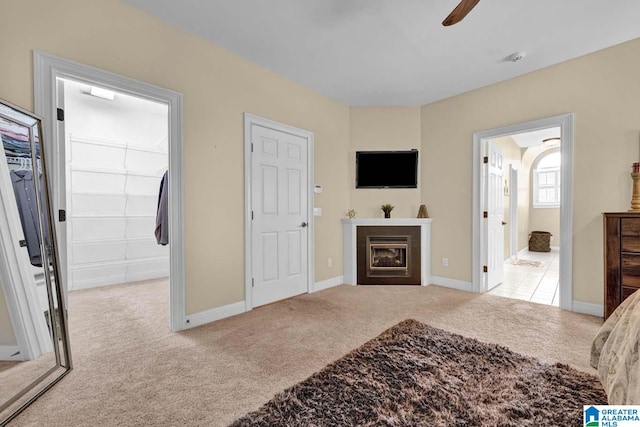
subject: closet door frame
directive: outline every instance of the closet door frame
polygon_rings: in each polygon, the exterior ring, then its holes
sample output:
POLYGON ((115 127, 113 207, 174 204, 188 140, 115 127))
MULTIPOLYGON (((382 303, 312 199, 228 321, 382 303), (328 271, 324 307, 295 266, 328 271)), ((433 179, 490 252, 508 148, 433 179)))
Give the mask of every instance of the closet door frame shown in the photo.
MULTIPOLYGON (((184 235, 184 219, 182 153, 182 94, 110 72, 54 56, 34 49, 33 53, 34 67, 34 102, 36 114, 43 117, 46 156, 50 163, 49 168, 52 172, 52 200, 54 212, 65 208, 66 194, 61 194, 60 181, 64 179, 66 165, 62 162, 58 153, 63 152, 65 142, 58 132, 57 111, 57 78, 67 78, 91 85, 93 84, 131 95, 166 104, 169 108, 169 181, 170 199, 169 204, 170 278, 170 331, 176 332, 187 328, 185 308, 184 235)), ((61 228, 58 221, 56 227, 61 228)), ((63 268, 66 273, 67 266, 63 268)))

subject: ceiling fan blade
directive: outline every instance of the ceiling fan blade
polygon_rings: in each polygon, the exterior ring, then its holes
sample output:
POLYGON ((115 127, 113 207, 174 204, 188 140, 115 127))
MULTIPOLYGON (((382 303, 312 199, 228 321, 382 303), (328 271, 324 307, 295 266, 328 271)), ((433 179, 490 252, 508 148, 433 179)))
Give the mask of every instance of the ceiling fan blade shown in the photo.
POLYGON ((477 5, 480 0, 462 0, 450 14, 445 19, 442 23, 443 26, 449 26, 457 23, 464 19, 469 12, 477 5))

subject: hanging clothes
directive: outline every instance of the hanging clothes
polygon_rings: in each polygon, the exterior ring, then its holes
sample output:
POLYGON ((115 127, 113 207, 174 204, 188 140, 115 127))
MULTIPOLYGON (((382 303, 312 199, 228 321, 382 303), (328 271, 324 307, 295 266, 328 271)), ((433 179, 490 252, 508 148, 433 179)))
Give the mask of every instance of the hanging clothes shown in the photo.
POLYGON ((168 171, 166 171, 161 180, 159 192, 157 211, 156 219, 155 236, 158 244, 163 245, 167 245, 169 242, 169 226, 168 203, 168 171))
MULTIPOLYGON (((42 266, 40 230, 40 223, 38 220, 38 214, 35 189, 34 175, 32 170, 23 169, 10 171, 10 175, 20 218, 28 252, 31 264, 38 267, 42 266)), ((43 217, 45 237, 48 232, 48 228, 43 217)), ((42 186, 41 180, 39 185, 42 186)))

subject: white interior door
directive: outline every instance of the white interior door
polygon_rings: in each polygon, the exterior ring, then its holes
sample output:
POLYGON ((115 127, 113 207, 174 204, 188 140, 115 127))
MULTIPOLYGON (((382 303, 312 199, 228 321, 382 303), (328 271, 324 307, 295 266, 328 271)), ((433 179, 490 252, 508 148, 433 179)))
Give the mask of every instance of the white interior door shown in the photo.
POLYGON ((485 212, 487 212, 485 223, 487 250, 486 249, 487 259, 486 263, 487 269, 487 290, 491 289, 503 281, 504 271, 504 212, 503 173, 504 165, 502 148, 486 140, 485 145, 485 156, 487 157, 485 179, 485 212))
POLYGON ((252 148, 251 159, 251 209, 252 213, 251 230, 251 248, 252 303, 254 307, 297 295, 308 291, 308 271, 309 267, 308 246, 309 233, 308 184, 309 177, 308 164, 308 139, 273 127, 252 123, 250 130, 252 148))
POLYGON ((69 281, 68 282, 67 233, 67 224, 66 220, 67 208, 67 197, 66 184, 67 180, 66 161, 66 146, 65 127, 64 118, 64 111, 65 107, 64 96, 64 79, 56 78, 56 96, 55 100, 58 111, 62 111, 62 116, 58 115, 58 120, 56 120, 57 144, 56 158, 52 160, 53 168, 51 175, 56 178, 51 180, 52 185, 56 187, 51 189, 51 201, 54 213, 54 220, 56 227, 59 263, 62 293, 66 302, 69 281), (64 218, 60 218, 60 211, 64 211, 64 218))

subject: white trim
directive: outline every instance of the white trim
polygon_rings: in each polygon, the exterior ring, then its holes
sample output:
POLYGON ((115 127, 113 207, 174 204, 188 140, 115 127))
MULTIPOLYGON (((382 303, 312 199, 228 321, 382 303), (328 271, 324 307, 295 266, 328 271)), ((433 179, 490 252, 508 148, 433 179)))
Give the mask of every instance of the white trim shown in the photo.
POLYGON ((218 320, 240 314, 245 313, 245 302, 241 301, 223 306, 185 316, 185 326, 181 329, 187 329, 206 324, 218 320))
POLYGON ((34 95, 35 111, 44 118, 44 139, 53 143, 45 144, 47 159, 51 162, 53 198, 54 211, 65 205, 59 201, 65 197, 58 194, 60 190, 57 186, 58 177, 63 176, 65 165, 61 165, 56 150, 59 144, 64 145, 64 141, 58 141, 57 123, 56 118, 57 78, 67 78, 90 84, 98 84, 103 87, 168 105, 169 119, 169 180, 170 200, 169 204, 170 276, 170 329, 175 332, 184 328, 185 310, 184 232, 184 223, 182 133, 182 94, 120 75, 34 50, 33 54, 34 68, 34 95))
POLYGON ((343 218, 341 221, 346 224, 351 224, 356 226, 360 225, 369 226, 387 226, 420 225, 430 224, 433 222, 433 218, 365 218, 361 218, 349 219, 343 218))
POLYGON ((251 126, 257 125, 298 136, 307 140, 308 144, 307 157, 307 221, 308 226, 307 253, 307 293, 313 292, 314 276, 314 218, 313 214, 314 194, 314 133, 248 113, 244 113, 244 159, 245 203, 245 224, 244 228, 245 240, 245 310, 249 311, 253 308, 252 291, 252 224, 251 220, 252 204, 252 192, 251 184, 252 180, 251 149, 251 126))
POLYGON ((550 246, 550 249, 553 251, 559 251, 560 249, 560 247, 558 246, 550 246))
POLYGON ((469 292, 473 292, 472 283, 470 282, 436 276, 431 276, 431 284, 449 288, 456 289, 469 292))
POLYGON ((478 293, 486 291, 485 275, 482 271, 483 260, 486 256, 483 246, 483 238, 481 225, 482 211, 481 197, 482 193, 482 141, 488 139, 519 133, 560 126, 561 130, 561 155, 562 155, 560 224, 560 289, 559 298, 560 308, 571 311, 573 304, 572 298, 573 290, 572 274, 573 260, 573 113, 561 115, 474 133, 473 138, 473 167, 472 250, 472 277, 473 291, 478 293))
POLYGON ((317 282, 315 282, 313 288, 312 292, 316 292, 344 284, 344 276, 339 276, 317 282))
POLYGON ((603 305, 583 302, 581 301, 573 300, 572 304, 574 312, 586 314, 595 316, 600 317, 604 317, 604 309, 603 305))
POLYGON ((518 169, 513 166, 513 164, 509 164, 509 184, 510 188, 509 199, 509 217, 510 243, 510 257, 512 258, 517 255, 518 251, 518 201, 518 169))
POLYGON ((24 360, 20 352, 20 348, 18 346, 0 345, 0 361, 20 361, 24 360), (16 353, 20 353, 17 356, 16 353))
POLYGON ((157 280, 168 277, 169 273, 168 269, 160 270, 147 271, 139 273, 127 273, 124 275, 119 275, 103 277, 100 277, 96 279, 76 280, 74 282, 73 290, 81 290, 107 286, 115 286, 120 284, 151 280, 157 280))

